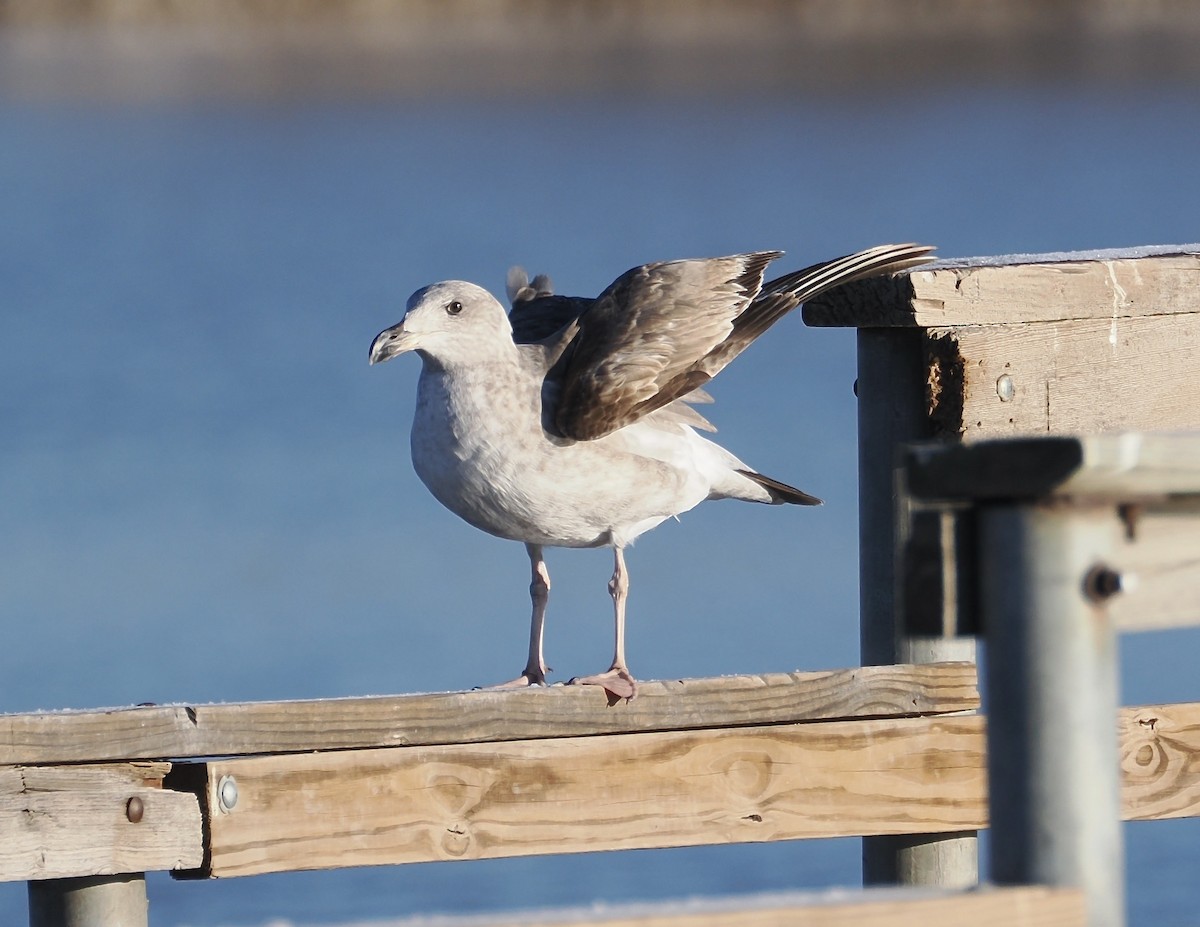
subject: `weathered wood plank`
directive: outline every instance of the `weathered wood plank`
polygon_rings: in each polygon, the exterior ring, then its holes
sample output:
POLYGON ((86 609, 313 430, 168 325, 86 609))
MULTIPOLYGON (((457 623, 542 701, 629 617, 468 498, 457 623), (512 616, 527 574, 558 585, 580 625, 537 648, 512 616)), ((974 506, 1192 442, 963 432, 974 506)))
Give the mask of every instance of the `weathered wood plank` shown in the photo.
POLYGON ((489 690, 380 697, 185 706, 156 706, 100 711, 0 715, 0 764, 73 762, 238 755, 446 743, 460 743, 879 716, 932 714, 974 709, 978 704, 975 668, 968 663, 927 666, 891 666, 640 683, 638 699, 609 708, 599 687, 554 687, 543 690, 489 690))
POLYGON ((1200 312, 1200 245, 1181 245, 1116 251, 1010 256, 942 261, 894 278, 874 278, 840 287, 803 307, 804 322, 812 326, 879 327, 911 326, 934 327, 1091 319, 1106 320, 1200 312))
POLYGON ((1123 812, 1126 820, 1150 820, 1200 816, 1200 702, 1146 706, 1122 710, 1120 717, 1123 781, 1123 812))
MULTIPOLYGON (((804 927, 961 927, 964 923, 979 927, 1084 927, 1086 922, 1082 892, 1076 889, 1034 887, 988 888, 967 891, 936 893, 925 890, 870 889, 860 892, 836 891, 820 895, 690 901, 680 904, 640 905, 631 910, 565 912, 561 917, 536 911, 533 922, 551 927, 594 925, 601 927, 804 927)), ((487 927, 527 927, 531 918, 507 919, 493 915, 486 918, 487 927)), ((447 920, 443 927, 480 927, 485 922, 477 916, 447 920)))
POLYGON ((448 746, 438 746, 239 759, 209 763, 207 775, 210 841, 209 875, 221 877, 287 870, 393 863, 887 833, 947 832, 978 827, 984 817, 982 720, 969 716, 876 720, 448 746), (235 779, 238 797, 234 809, 222 813, 216 792, 226 776, 235 779))
POLYGON ((162 780, 170 765, 142 763, 79 767, 0 767, 0 881, 23 880, 194 868, 202 864, 203 852, 200 810, 196 795, 162 789, 162 780))
MULTIPOLYGON (((212 875, 223 876, 295 869, 677 845, 876 833, 941 832, 986 826, 983 717, 967 716, 853 721, 679 733, 617 735, 493 744, 400 748, 254 758, 182 766, 196 772, 210 809, 212 875), (230 812, 221 812, 214 792, 225 775, 234 776, 239 798, 230 812)), ((158 788, 168 764, 115 764, 102 766, 0 767, 0 881, 203 867, 201 814, 194 795, 158 788), (126 807, 133 796, 144 804, 140 822, 130 822, 126 807)), ((1124 817, 1141 820, 1200 815, 1200 703, 1126 708, 1120 714, 1124 817)))
POLYGON ((958 445, 933 443, 913 445, 906 450, 904 463, 908 490, 916 499, 931 501, 1013 501, 1051 496, 1113 502, 1162 502, 1169 497, 1200 496, 1200 431, 1182 434, 1118 434, 1050 437, 989 441, 958 445))
POLYGON ((1200 428, 1200 296, 1194 296, 1197 311, 1193 314, 948 328, 939 326, 927 331, 928 399, 930 419, 935 434, 973 439, 1032 434, 1095 433, 1123 430, 1154 431, 1200 428))
MULTIPOLYGON (((213 762, 204 769, 211 845, 204 875, 221 877, 300 869, 673 846, 892 833, 941 833, 987 826, 983 717, 965 716, 853 721, 673 733, 641 734, 248 758, 213 762), (228 775, 237 784, 237 803, 230 811, 222 811, 215 792, 228 775)), ((1125 819, 1200 816, 1200 707, 1200 703, 1124 709, 1119 713, 1125 819)))
MULTIPOLYGON (((1143 505, 1132 509, 1110 502, 1097 525, 1111 541, 1112 552, 1104 557, 1104 563, 1121 577, 1121 592, 1107 600, 1106 607, 1115 628, 1128 633, 1200 625, 1200 499, 1194 507, 1172 513, 1168 503, 1143 505)), ((979 627, 974 622, 964 627, 955 622, 943 622, 945 615, 940 586, 951 576, 959 583, 972 576, 973 549, 961 554, 968 568, 959 571, 955 556, 953 535, 922 538, 916 529, 907 550, 905 616, 911 630, 929 635, 953 637, 979 634, 979 627), (922 546, 914 546, 921 540, 929 542, 922 546)), ((977 618, 969 604, 956 613, 966 624, 977 618)), ((922 512, 913 521, 918 528, 928 528, 935 520, 922 512)), ((953 529, 958 527, 953 513, 940 513, 953 529)))

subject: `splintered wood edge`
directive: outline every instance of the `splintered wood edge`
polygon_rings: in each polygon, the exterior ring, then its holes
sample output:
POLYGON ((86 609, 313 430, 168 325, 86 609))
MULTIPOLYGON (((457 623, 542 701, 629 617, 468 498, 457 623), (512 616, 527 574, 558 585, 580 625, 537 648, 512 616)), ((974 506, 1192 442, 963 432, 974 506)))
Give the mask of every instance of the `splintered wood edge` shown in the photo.
POLYGON ((579 735, 839 719, 949 713, 977 709, 979 702, 975 666, 969 663, 867 667, 819 672, 782 673, 642 683, 637 699, 609 706, 600 687, 556 687, 528 690, 494 690, 302 701, 156 706, 98 711, 0 715, 0 765, 245 755, 449 743, 493 742, 579 735))
POLYGON ((1129 317, 1200 312, 1196 291, 1200 276, 1200 244, 1104 251, 972 258, 936 262, 897 276, 875 277, 838 287, 802 307, 805 324, 823 327, 937 327, 1129 317))
POLYGON ((87 766, 0 767, 0 881, 22 881, 162 870, 193 869, 205 863, 203 820, 197 795, 162 787, 169 763, 131 763, 87 766))

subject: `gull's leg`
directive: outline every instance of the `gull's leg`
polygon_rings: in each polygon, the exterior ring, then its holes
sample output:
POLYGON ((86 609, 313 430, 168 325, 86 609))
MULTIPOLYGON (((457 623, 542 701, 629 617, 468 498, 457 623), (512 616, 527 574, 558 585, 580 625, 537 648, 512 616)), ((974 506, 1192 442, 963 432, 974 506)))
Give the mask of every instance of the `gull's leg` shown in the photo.
POLYGON ((547 668, 544 660, 543 647, 543 637, 545 614, 547 608, 550 586, 550 580, 541 545, 525 544, 531 565, 531 575, 530 593, 532 604, 532 611, 530 637, 527 664, 521 676, 501 684, 496 688, 540 685, 545 687, 547 668))
POLYGON ((615 561, 614 572, 608 587, 614 603, 615 631, 615 652, 611 667, 606 672, 586 677, 577 677, 569 681, 572 684, 604 686, 614 701, 621 698, 632 699, 637 695, 637 683, 628 670, 625 655, 625 609, 629 586, 628 574, 622 547, 614 547, 615 561))

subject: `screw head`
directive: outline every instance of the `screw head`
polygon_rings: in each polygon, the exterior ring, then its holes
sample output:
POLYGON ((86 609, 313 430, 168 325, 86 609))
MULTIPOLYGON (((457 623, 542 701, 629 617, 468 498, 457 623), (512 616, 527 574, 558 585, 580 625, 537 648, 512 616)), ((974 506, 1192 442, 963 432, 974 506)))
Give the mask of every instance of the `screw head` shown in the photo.
POLYGON ((144 804, 142 799, 138 796, 134 796, 129 798, 126 804, 126 815, 127 819, 130 823, 137 824, 142 820, 144 812, 144 804))
POLYGON ((998 396, 1002 402, 1007 402, 1013 400, 1015 393, 1015 386, 1012 377, 1008 374, 1003 374, 996 380, 996 391, 998 396))
POLYGON ((233 810, 237 803, 238 799, 238 789, 236 781, 232 776, 224 776, 219 780, 217 788, 217 796, 220 809, 225 812, 229 812, 233 810))
POLYGON ((1086 597, 1091 601, 1098 604, 1106 601, 1121 592, 1124 586, 1121 574, 1107 565, 1097 564, 1086 573, 1083 583, 1083 590, 1086 597))

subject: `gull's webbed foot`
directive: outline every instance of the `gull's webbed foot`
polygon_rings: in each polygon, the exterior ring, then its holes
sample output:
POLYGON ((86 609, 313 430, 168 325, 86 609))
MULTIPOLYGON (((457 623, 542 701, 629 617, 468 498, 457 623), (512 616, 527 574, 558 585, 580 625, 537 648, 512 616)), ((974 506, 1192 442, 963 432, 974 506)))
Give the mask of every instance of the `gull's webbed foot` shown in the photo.
POLYGON ((624 666, 614 666, 604 673, 583 677, 575 677, 568 681, 570 685, 595 685, 602 686, 608 694, 610 706, 622 699, 629 701, 635 698, 637 694, 637 682, 624 666))
POLYGON ((547 670, 526 668, 521 675, 511 680, 483 688, 496 689, 515 688, 539 686, 544 687, 549 686, 546 677, 547 670))

